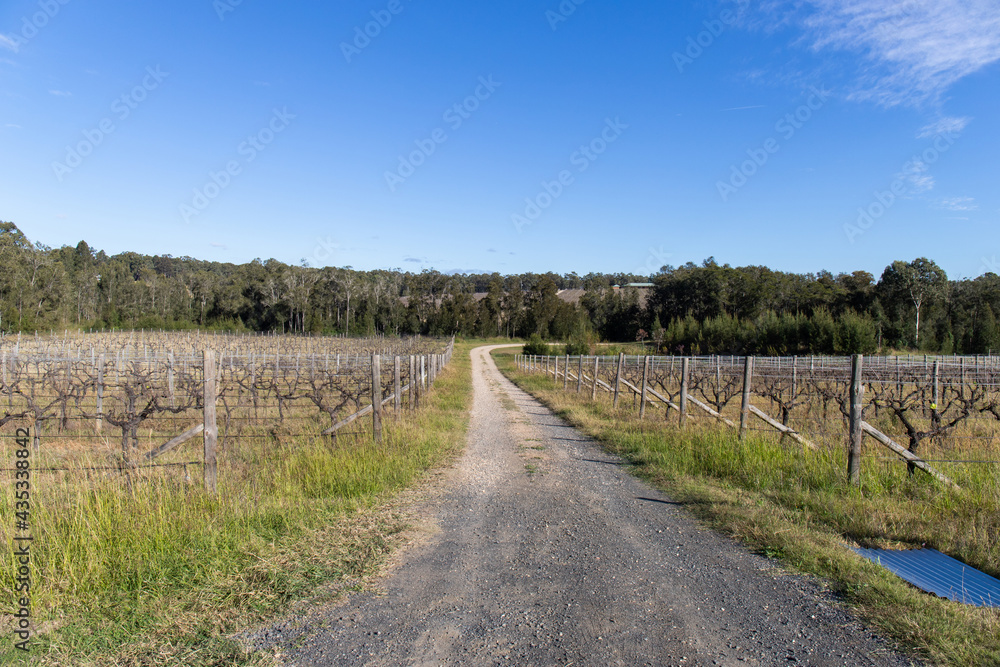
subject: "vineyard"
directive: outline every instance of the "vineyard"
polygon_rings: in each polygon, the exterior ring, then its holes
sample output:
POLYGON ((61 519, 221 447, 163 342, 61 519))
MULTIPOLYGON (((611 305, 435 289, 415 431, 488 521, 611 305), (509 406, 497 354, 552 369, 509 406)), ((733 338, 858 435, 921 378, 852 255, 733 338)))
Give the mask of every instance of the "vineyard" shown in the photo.
POLYGON ((735 357, 585 356, 518 356, 517 365, 522 371, 547 373, 564 389, 608 396, 616 408, 631 403, 643 417, 657 407, 684 428, 692 417, 728 425, 745 438, 749 430, 776 433, 810 450, 846 454, 847 472, 856 484, 859 479, 862 453, 868 462, 904 461, 910 472, 921 469, 946 484, 954 485, 953 477, 968 477, 968 466, 982 466, 981 472, 995 477, 1000 466, 1000 360, 995 357, 735 357), (880 446, 862 448, 862 434, 880 446))
POLYGON ((377 434, 383 409, 413 409, 419 405, 420 395, 450 358, 452 344, 432 339, 357 339, 124 332, 73 336, 9 338, 0 345, 0 425, 10 438, 20 429, 29 432, 36 455, 49 464, 58 458, 62 467, 36 468, 36 472, 113 473, 132 479, 135 475, 161 473, 167 468, 179 469, 190 479, 191 466, 203 466, 206 486, 215 489, 217 455, 235 441, 278 442, 298 437, 345 436, 344 427, 370 413, 377 434), (165 462, 167 454, 200 435, 204 442, 203 456, 165 462))
POLYGON ((385 551, 387 529, 371 516, 381 501, 404 488, 460 445, 465 408, 461 400, 447 406, 441 399, 461 391, 456 373, 441 374, 452 357, 454 341, 424 338, 364 339, 189 333, 114 332, 41 337, 9 336, 0 341, 0 431, 6 444, 5 486, 9 509, 0 525, 2 599, 5 610, 5 624, 41 641, 39 664, 200 664, 209 648, 217 664, 232 664, 243 650, 226 637, 262 614, 274 613, 322 583, 364 574, 385 551))

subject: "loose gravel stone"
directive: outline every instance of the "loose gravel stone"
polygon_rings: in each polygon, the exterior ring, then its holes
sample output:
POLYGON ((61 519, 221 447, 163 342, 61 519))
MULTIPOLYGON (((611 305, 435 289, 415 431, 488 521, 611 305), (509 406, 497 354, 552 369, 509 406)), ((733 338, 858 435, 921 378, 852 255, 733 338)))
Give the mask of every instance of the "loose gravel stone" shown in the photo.
POLYGON ((431 524, 426 537, 407 550, 376 591, 355 594, 303 622, 293 619, 253 633, 249 640, 259 648, 281 647, 288 665, 708 665, 915 665, 868 629, 814 579, 789 574, 778 565, 701 526, 670 499, 628 474, 624 462, 606 453, 500 375, 489 355, 492 346, 472 350, 474 398, 467 449, 437 498, 417 506, 431 524))

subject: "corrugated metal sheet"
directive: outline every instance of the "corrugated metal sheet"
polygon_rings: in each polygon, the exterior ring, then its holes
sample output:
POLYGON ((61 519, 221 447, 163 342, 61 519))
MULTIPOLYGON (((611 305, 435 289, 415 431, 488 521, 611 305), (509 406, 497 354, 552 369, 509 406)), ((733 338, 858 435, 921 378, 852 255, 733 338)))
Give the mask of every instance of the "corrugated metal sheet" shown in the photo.
POLYGON ((1000 584, 999 580, 933 549, 907 550, 900 551, 854 548, 855 552, 884 567, 920 589, 948 599, 971 605, 1000 608, 1000 584))

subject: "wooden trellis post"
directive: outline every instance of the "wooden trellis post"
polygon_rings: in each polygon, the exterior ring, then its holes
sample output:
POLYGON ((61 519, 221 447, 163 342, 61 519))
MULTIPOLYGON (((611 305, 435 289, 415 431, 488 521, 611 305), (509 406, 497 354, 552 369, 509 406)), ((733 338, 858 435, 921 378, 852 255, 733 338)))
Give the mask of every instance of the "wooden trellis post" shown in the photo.
POLYGON ((625 353, 620 353, 618 361, 614 387, 613 407, 617 409, 619 402, 621 378, 625 357, 625 353))
POLYGON ((168 354, 168 369, 167 367, 168 392, 171 408, 176 407, 175 396, 174 362, 174 354, 172 349, 168 354))
POLYGON ((217 441, 218 433, 216 417, 217 383, 216 374, 215 351, 207 349, 204 352, 204 388, 204 430, 203 434, 204 446, 204 484, 206 491, 213 494, 217 493, 217 441))
POLYGON ((751 388, 753 368, 753 357, 748 356, 745 358, 741 408, 739 435, 741 441, 745 440, 750 414, 750 404, 751 388))
POLYGON ((401 405, 401 359, 397 354, 394 358, 394 410, 396 420, 400 419, 401 405))
POLYGON ((373 434, 376 443, 381 442, 382 430, 382 403, 381 380, 381 359, 379 355, 373 353, 371 362, 372 374, 372 395, 373 417, 373 434))
POLYGON ((416 408, 416 399, 417 385, 415 373, 415 359, 414 355, 409 355, 408 365, 409 375, 408 373, 409 395, 409 408, 412 410, 416 408))
POLYGON ((939 359, 935 359, 933 368, 932 402, 931 409, 932 428, 936 428, 940 423, 940 363, 939 359))
POLYGON ((645 355, 643 362, 643 367, 641 381, 641 395, 639 416, 640 420, 644 418, 647 401, 647 380, 650 364, 650 357, 645 355))
POLYGON ((597 356, 595 356, 594 372, 592 386, 592 392, 591 399, 592 401, 596 400, 597 389, 598 385, 598 375, 600 358, 597 356))
POLYGON ((687 399, 690 371, 690 359, 686 357, 682 359, 681 372, 681 380, 679 406, 679 425, 682 430, 686 426, 688 398, 687 399))
POLYGON ((854 486, 860 486, 861 449, 863 433, 862 429, 863 419, 863 393, 864 389, 862 378, 863 355, 853 355, 852 364, 850 395, 849 433, 849 447, 848 470, 849 483, 854 486))

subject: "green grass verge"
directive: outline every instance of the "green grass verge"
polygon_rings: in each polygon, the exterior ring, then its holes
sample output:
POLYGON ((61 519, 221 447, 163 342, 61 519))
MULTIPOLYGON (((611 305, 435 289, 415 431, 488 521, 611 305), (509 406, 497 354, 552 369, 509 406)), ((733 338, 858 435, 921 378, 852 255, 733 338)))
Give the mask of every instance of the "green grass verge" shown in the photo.
POLYGON ((858 491, 845 482, 846 452, 808 452, 765 436, 751 437, 741 444, 733 433, 705 423, 682 431, 664 421, 662 411, 641 421, 631 406, 614 410, 609 400, 555 390, 553 380, 517 372, 513 363, 513 351, 496 351, 497 366, 516 383, 581 430, 633 464, 633 471, 684 504, 705 523, 733 536, 757 551, 780 559, 800 571, 821 576, 873 626, 931 662, 948 665, 1000 665, 1000 611, 970 607, 922 593, 895 576, 851 552, 846 545, 932 547, 996 576, 1000 576, 1000 475, 977 467, 956 480, 966 489, 955 493, 922 476, 907 478, 903 465, 885 466, 869 461, 863 471, 864 484, 858 491))
MULTIPOLYGON (((215 498, 182 482, 142 481, 131 493, 119 483, 36 480, 32 577, 35 583, 32 614, 37 630, 29 662, 40 665, 273 665, 273 656, 249 654, 232 636, 287 611, 292 603, 325 590, 357 586, 356 582, 380 568, 404 525, 389 506, 397 492, 418 482, 426 471, 445 462, 463 449, 472 393, 469 344, 457 344, 453 358, 415 414, 408 414, 398 423, 386 418, 383 443, 376 445, 370 437, 286 440, 282 444, 256 439, 225 452, 220 464, 220 489, 215 498)), ((0 563, 5 609, 13 607, 14 561, 9 552, 0 563)), ((22 664, 27 660, 8 638, 0 649, 0 663, 22 664)), ((2 620, 9 629, 13 619, 8 615, 2 620)))

